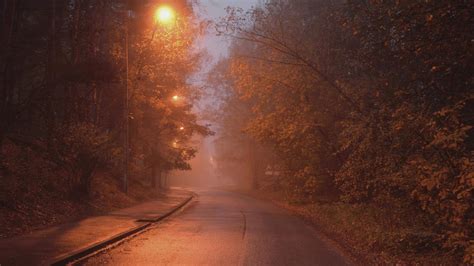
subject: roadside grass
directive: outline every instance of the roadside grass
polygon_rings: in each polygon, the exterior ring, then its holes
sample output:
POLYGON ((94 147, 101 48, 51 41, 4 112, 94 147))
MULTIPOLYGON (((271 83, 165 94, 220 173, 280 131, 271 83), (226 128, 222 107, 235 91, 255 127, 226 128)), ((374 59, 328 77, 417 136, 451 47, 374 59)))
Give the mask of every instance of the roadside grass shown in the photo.
POLYGON ((255 197, 269 200, 299 216, 310 223, 318 230, 334 241, 344 250, 351 254, 360 265, 460 265, 462 260, 462 254, 448 253, 442 250, 438 235, 433 232, 429 218, 420 216, 412 216, 408 213, 401 213, 395 208, 391 208, 369 204, 352 204, 339 202, 289 203, 281 193, 264 191, 254 191, 249 194, 255 197))

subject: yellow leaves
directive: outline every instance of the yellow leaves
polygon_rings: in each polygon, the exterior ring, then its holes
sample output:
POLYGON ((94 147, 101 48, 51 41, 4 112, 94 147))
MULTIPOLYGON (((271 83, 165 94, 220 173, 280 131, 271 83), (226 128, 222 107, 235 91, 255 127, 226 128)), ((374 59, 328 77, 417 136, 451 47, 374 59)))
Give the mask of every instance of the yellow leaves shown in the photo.
POLYGON ((463 261, 466 265, 474 265, 474 240, 470 240, 464 256, 463 261))
POLYGON ((421 185, 427 189, 429 191, 433 190, 438 184, 437 180, 434 178, 426 178, 421 181, 421 185))
POLYGON ((445 128, 440 129, 434 136, 431 142, 428 147, 438 146, 444 148, 452 150, 456 150, 462 148, 464 141, 467 137, 467 133, 473 126, 463 126, 454 130, 449 130, 445 128))
POLYGON ((461 178, 460 182, 466 184, 467 187, 474 188, 474 171, 471 170, 471 172, 468 172, 467 175, 461 177, 461 178))
POLYGON ((455 246, 459 247, 467 245, 466 238, 466 234, 461 230, 473 225, 468 225, 469 221, 465 218, 470 209, 472 204, 472 193, 474 186, 474 175, 472 171, 472 166, 467 158, 461 161, 461 172, 456 175, 450 172, 448 166, 443 166, 429 161, 417 159, 412 162, 413 167, 418 168, 417 173, 422 176, 418 187, 412 192, 412 196, 419 201, 423 209, 437 217, 439 225, 448 225, 452 228, 456 228, 454 231, 445 232, 449 239, 445 243, 446 247, 451 247, 455 246))

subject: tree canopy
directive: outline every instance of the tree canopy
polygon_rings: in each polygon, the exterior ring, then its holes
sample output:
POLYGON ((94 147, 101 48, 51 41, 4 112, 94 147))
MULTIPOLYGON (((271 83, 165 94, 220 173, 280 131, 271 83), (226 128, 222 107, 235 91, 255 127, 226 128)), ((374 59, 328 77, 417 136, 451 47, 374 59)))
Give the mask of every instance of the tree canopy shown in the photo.
MULTIPOLYGON (((271 0, 249 11, 233 8, 228 8, 228 15, 215 25, 218 32, 233 39, 233 45, 226 63, 230 66, 222 71, 231 82, 230 88, 233 96, 225 100, 224 111, 237 103, 249 112, 239 130, 266 147, 270 147, 285 171, 278 181, 289 196, 318 201, 323 197, 354 203, 374 203, 408 213, 404 219, 417 212, 433 218, 431 226, 446 249, 464 252, 466 262, 473 262, 473 225, 472 193, 474 185, 473 143, 472 40, 472 3, 463 1, 301 1, 271 0)), ((223 115, 224 124, 233 121, 237 113, 223 115)))
MULTIPOLYGON (((124 131, 127 122, 129 126, 129 137, 132 172, 150 169, 154 172, 176 169, 189 169, 188 160, 194 156, 196 150, 188 143, 193 134, 207 135, 211 133, 207 127, 198 124, 196 115, 192 111, 193 104, 199 98, 200 89, 187 81, 201 62, 202 53, 193 48, 194 41, 200 35, 200 24, 193 16, 191 3, 187 1, 177 1, 173 4, 179 14, 170 25, 161 25, 153 19, 158 1, 71 0, 19 1, 3 1, 1 5, 0 102, 0 147, 10 143, 29 149, 33 148, 39 150, 46 160, 67 171, 65 179, 72 191, 88 191, 95 169, 106 167, 118 172, 122 167, 124 131)), ((9 175, 10 170, 3 154, 0 160, 1 175, 9 175)))

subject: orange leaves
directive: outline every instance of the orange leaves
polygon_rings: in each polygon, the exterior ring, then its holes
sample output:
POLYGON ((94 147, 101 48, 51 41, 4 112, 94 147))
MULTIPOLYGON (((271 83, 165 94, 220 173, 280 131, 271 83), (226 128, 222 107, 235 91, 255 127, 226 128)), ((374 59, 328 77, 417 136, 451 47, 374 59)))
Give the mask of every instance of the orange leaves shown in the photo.
POLYGON ((420 184, 424 187, 429 191, 433 190, 437 185, 438 187, 438 183, 436 178, 426 178, 428 179, 423 179, 420 184))
POLYGON ((467 248, 469 244, 466 232, 471 225, 467 218, 472 204, 472 163, 468 161, 472 154, 472 109, 466 107, 472 85, 468 48, 472 43, 467 25, 471 20, 459 14, 466 14, 474 7, 463 0, 455 5, 447 2, 431 1, 373 1, 369 4, 351 1, 336 8, 324 5, 324 0, 315 6, 275 0, 270 2, 285 5, 285 13, 262 7, 266 13, 255 22, 258 27, 248 28, 240 37, 255 37, 244 42, 237 41, 230 58, 235 64, 232 74, 235 90, 251 107, 253 117, 249 117, 248 132, 257 139, 274 146, 289 168, 288 190, 305 195, 305 187, 314 190, 329 171, 344 200, 358 202, 374 202, 403 209, 407 205, 419 207, 414 213, 434 219, 433 227, 452 239, 445 243, 450 249, 467 248), (290 20, 285 14, 293 15, 290 20), (321 12, 325 7, 329 12, 321 12))

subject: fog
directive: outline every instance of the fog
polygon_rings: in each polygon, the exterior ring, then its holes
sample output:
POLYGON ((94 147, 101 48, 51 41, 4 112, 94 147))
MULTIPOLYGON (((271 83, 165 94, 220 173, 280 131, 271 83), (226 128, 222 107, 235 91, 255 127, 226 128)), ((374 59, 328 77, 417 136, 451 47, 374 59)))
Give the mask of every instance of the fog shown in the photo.
POLYGON ((189 163, 191 166, 192 170, 184 171, 173 171, 169 173, 167 177, 169 186, 190 187, 209 187, 216 186, 220 184, 216 174, 216 165, 214 161, 212 156, 212 152, 210 142, 213 140, 210 138, 194 137, 194 141, 198 144, 196 148, 198 151, 195 158, 192 159, 189 163))
MULTIPOLYGON (((239 186, 249 186, 248 181, 249 172, 248 165, 239 161, 235 161, 230 165, 226 164, 219 167, 217 162, 215 148, 215 143, 219 136, 219 131, 216 136, 204 138, 200 137, 194 137, 195 147, 198 151, 195 158, 190 161, 191 170, 185 171, 175 171, 165 174, 168 186, 194 187, 239 186)), ((228 49, 230 44, 229 40, 217 35, 211 29, 196 44, 199 49, 205 49, 210 57, 203 65, 200 72, 193 77, 192 82, 201 84, 208 71, 211 71, 212 67, 219 59, 228 55, 228 49)), ((248 9, 258 4, 259 0, 206 0, 199 2, 196 7, 197 15, 204 20, 216 20, 226 15, 226 7, 230 6, 248 9)), ((205 107, 217 100, 211 97, 207 97, 196 104, 202 109, 196 110, 204 121, 203 117, 206 112, 205 107)), ((202 123, 207 123, 210 121, 206 121, 202 123)), ((227 146, 231 144, 223 144, 227 146)))
POLYGON ((256 160, 249 158, 247 153, 248 147, 235 147, 231 142, 225 141, 218 135, 206 138, 195 136, 194 139, 195 147, 198 151, 195 158, 190 161, 191 170, 175 170, 164 174, 166 185, 173 187, 198 187, 202 188, 217 187, 227 187, 250 188, 252 185, 252 162, 256 160), (225 158, 219 157, 219 153, 216 148, 227 150, 231 148, 234 149, 231 156, 235 156, 234 160, 229 160, 225 158))

